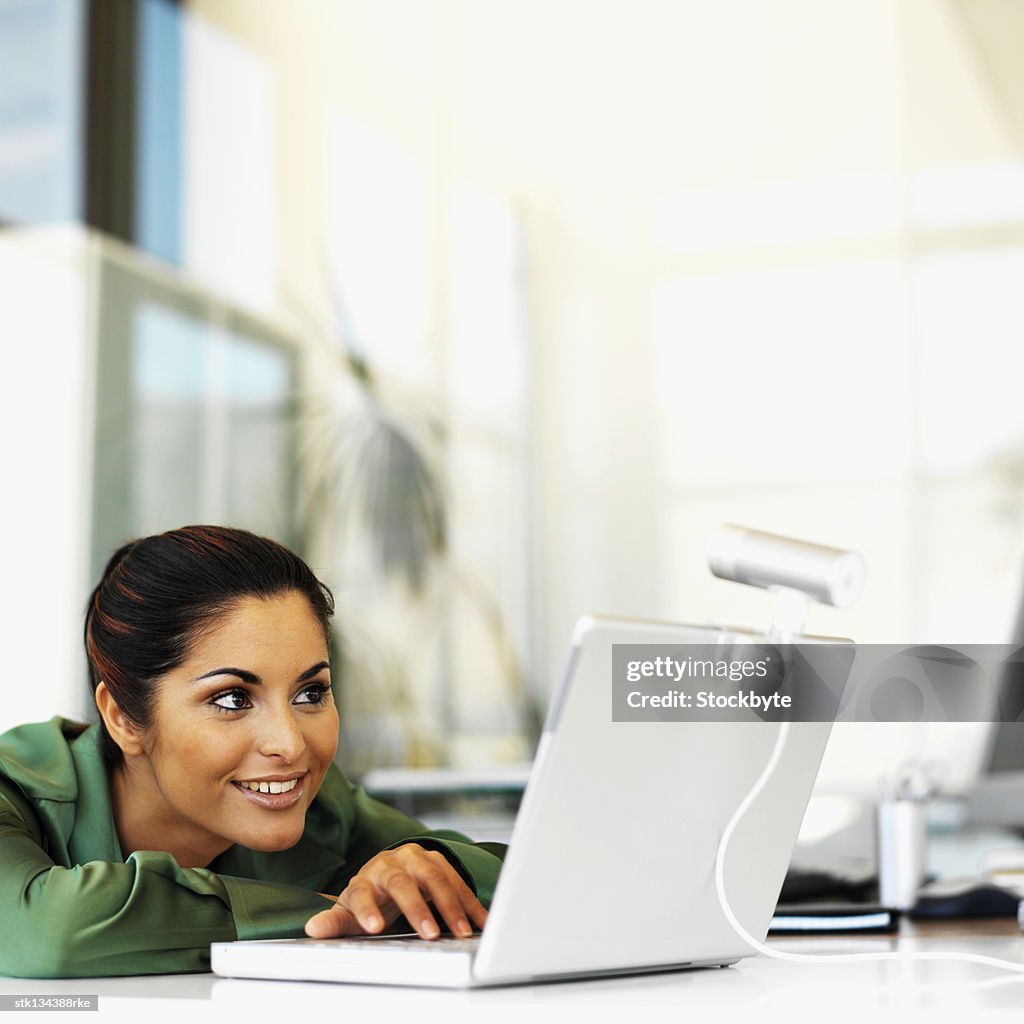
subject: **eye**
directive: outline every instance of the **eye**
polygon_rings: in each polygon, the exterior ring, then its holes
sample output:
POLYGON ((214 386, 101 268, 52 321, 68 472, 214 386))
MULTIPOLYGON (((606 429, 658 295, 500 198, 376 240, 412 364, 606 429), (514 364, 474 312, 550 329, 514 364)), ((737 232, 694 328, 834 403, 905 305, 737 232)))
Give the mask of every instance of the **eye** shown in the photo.
POLYGON ((327 703, 330 697, 331 687, 329 683, 317 683, 303 688, 296 697, 295 703, 317 705, 322 705, 327 703))
POLYGON ((253 707, 247 691, 240 689, 233 689, 216 695, 211 699, 210 704, 222 711, 234 711, 247 709, 253 707))

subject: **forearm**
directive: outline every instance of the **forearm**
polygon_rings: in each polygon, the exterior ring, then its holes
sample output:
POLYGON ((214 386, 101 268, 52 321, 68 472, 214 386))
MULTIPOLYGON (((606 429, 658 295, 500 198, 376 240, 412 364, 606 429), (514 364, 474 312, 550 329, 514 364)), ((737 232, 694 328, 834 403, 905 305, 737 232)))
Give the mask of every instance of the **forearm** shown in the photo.
POLYGON ((4 928, 0 930, 0 973, 26 977, 80 977, 160 973, 184 973, 208 971, 210 942, 302 934, 306 919, 329 904, 316 893, 295 887, 225 877, 204 869, 181 869, 168 853, 136 852, 124 863, 93 862, 70 868, 55 866, 27 833, 0 825, 0 897, 5 908, 4 928))

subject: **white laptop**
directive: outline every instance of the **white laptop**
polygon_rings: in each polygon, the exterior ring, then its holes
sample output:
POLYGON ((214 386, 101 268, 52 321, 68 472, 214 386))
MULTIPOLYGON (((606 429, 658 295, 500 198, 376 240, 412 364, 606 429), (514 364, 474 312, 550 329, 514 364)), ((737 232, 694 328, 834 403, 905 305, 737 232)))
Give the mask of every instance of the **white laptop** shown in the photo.
MULTIPOLYGON (((728 965, 754 952, 729 924, 716 894, 714 867, 720 837, 737 807, 758 780, 773 750, 779 726, 773 722, 612 721, 612 644, 729 644, 758 638, 705 627, 633 622, 590 617, 577 624, 566 675, 552 702, 483 933, 471 939, 443 938, 432 941, 392 936, 244 941, 212 944, 212 970, 222 976, 462 988, 728 965)), ((726 851, 724 881, 729 902, 740 923, 759 940, 765 938, 832 723, 793 722, 779 763, 766 787, 739 823, 726 851)))

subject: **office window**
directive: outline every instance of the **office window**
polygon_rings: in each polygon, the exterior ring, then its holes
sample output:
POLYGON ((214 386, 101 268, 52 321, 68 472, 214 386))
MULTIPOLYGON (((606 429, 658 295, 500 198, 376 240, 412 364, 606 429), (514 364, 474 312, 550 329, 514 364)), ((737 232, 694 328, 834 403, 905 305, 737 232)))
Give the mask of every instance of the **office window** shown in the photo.
POLYGON ((294 536, 294 519, 297 493, 294 459, 293 424, 294 367, 291 353, 261 331, 249 331, 236 322, 222 336, 225 387, 222 406, 225 435, 220 485, 225 518, 230 522, 267 524, 276 534, 294 536))
POLYGON ((534 640, 530 609, 532 575, 529 512, 531 500, 529 385, 532 364, 526 323, 522 241, 516 212, 502 196, 470 182, 458 182, 448 203, 450 324, 445 355, 449 425, 446 468, 451 498, 451 558, 454 569, 449 618, 451 671, 446 675, 453 754, 470 762, 526 758, 530 752, 525 742, 533 734, 531 682, 526 675, 534 640))
POLYGON ((928 167, 920 170, 913 177, 911 199, 915 223, 922 228, 961 228, 1024 222, 1024 160, 1002 160, 983 163, 961 163, 928 167))
POLYGON ((182 264, 212 291, 248 309, 264 313, 275 309, 277 238, 276 126, 278 114, 278 82, 259 54, 198 16, 188 16, 183 26, 182 127, 182 264))
POLYGON ((654 229, 657 243, 669 252, 703 254, 767 246, 777 247, 802 243, 868 238, 894 230, 900 218, 900 196, 895 179, 887 174, 866 175, 751 183, 686 190, 665 196, 655 204, 654 229))
POLYGON ((133 452, 135 514, 147 533, 164 527, 156 524, 191 522, 198 516, 205 521, 257 525, 277 535, 288 532, 294 495, 290 457, 289 397, 292 384, 290 359, 281 347, 152 301, 143 301, 135 312, 131 358, 133 410, 137 431, 133 452))
POLYGON ((679 548, 682 538, 702 548, 694 527, 735 520, 861 548, 871 565, 888 565, 885 596, 876 593, 846 614, 847 629, 863 640, 938 639, 940 634, 994 642, 1007 636, 1019 588, 1024 465, 1024 421, 1015 386, 1024 369, 1024 314, 1018 298, 1024 274, 1024 174, 1020 160, 925 165, 904 175, 841 177, 830 183, 804 180, 678 192, 656 205, 653 232, 664 271, 652 299, 652 390, 657 400, 661 477, 667 501, 663 533, 676 570, 665 577, 671 601, 688 600, 707 589, 695 574, 700 558, 679 548))
POLYGON ((923 459, 931 472, 941 473, 991 465, 1001 459, 1015 459, 1024 465, 1024 408, 1018 383, 1024 378, 1024 304, 1020 301, 1024 279, 1024 247, 1014 248, 962 250, 929 254, 917 262, 914 273, 915 297, 919 317, 923 459), (965 359, 971 361, 972 373, 964 375, 965 359))
POLYGON ((100 307, 95 455, 93 569, 98 573, 107 554, 127 537, 150 534, 192 522, 219 522, 242 526, 292 545, 296 543, 293 406, 295 355, 289 343, 232 308, 176 284, 172 278, 140 271, 111 260, 103 267, 100 307))
POLYGON ((80 100, 83 77, 85 0, 0 0, 0 222, 64 221, 78 218, 82 212, 83 160, 81 150, 83 127, 80 100))
POLYGON ((135 124, 135 159, 137 168, 134 212, 135 244, 173 265, 182 260, 182 214, 184 197, 182 193, 183 129, 183 11, 177 0, 140 0, 138 7, 135 124))
POLYGON ((330 213, 323 253, 329 262, 322 271, 348 321, 347 328, 372 366, 403 380, 422 384, 430 379, 431 365, 427 335, 427 180, 425 167, 403 145, 349 116, 337 117, 330 134, 330 213))
POLYGON ((905 398, 910 387, 904 326, 906 314, 899 267, 891 260, 754 269, 722 273, 696 273, 664 282, 654 295, 653 386, 661 421, 661 455, 664 478, 671 486, 690 488, 742 481, 771 487, 795 479, 889 478, 904 471, 910 454, 909 411, 905 398))
MULTIPOLYGON (((132 467, 128 477, 132 488, 132 517, 144 535, 166 527, 161 524, 183 524, 197 516, 204 521, 209 520, 214 495, 204 495, 204 474, 200 455, 204 450, 207 361, 210 345, 208 329, 202 320, 149 300, 135 310, 129 358, 131 369, 131 417, 136 427, 126 462, 132 467)), ((127 429, 121 436, 126 442, 131 435, 127 429)))

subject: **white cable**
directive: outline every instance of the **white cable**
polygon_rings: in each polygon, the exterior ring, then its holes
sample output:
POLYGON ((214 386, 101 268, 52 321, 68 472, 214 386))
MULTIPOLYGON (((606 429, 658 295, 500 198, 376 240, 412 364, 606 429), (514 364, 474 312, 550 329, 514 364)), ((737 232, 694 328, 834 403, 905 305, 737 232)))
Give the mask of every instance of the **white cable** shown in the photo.
POLYGON ((759 778, 735 811, 722 834, 717 850, 715 864, 715 884, 721 907, 729 923, 741 938, 756 950, 769 957, 790 961, 807 962, 855 962, 889 960, 957 960, 986 965, 1017 973, 1024 973, 1024 963, 971 953, 918 951, 836 954, 803 954, 774 949, 757 940, 737 919, 728 900, 724 883, 724 864, 726 851, 733 832, 739 822, 767 784, 780 761, 790 726, 789 721, 782 721, 772 753, 759 778))

